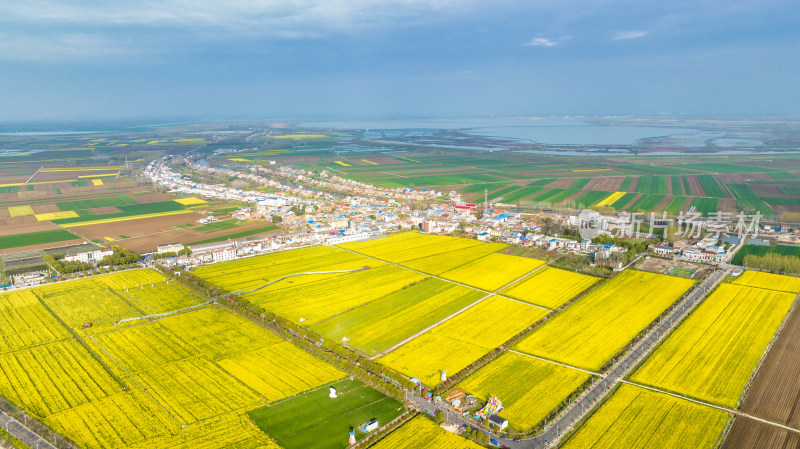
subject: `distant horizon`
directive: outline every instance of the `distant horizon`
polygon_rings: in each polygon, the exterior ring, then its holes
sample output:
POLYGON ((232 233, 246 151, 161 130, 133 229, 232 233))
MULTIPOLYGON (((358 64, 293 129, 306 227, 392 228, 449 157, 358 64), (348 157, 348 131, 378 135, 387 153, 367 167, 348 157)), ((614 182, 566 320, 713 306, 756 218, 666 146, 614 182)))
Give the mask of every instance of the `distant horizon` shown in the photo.
POLYGON ((294 2, 234 0, 230 2, 165 0, 157 3, 141 0, 112 3, 38 0, 0 3, 0 96, 3 100, 0 121, 139 120, 161 117, 197 120, 210 117, 289 117, 293 118, 507 116, 534 115, 657 115, 662 112, 689 112, 696 116, 786 116, 800 113, 800 83, 796 82, 800 67, 800 5, 790 0, 763 2, 729 0, 653 2, 614 0, 557 2, 508 0, 487 3, 474 0, 306 0, 294 2))

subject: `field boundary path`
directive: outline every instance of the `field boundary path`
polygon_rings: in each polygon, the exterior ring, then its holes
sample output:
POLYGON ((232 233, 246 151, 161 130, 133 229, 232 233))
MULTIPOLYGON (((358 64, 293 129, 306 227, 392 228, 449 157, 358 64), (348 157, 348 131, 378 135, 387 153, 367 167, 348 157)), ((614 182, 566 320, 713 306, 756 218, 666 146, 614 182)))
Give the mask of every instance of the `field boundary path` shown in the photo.
POLYGON ((252 293, 288 278, 307 275, 326 274, 349 273, 363 271, 369 268, 363 267, 355 269, 349 270, 335 270, 329 271, 309 272, 305 272, 290 274, 269 282, 265 284, 250 290, 242 292, 238 291, 221 295, 221 297, 227 297, 231 295, 236 293, 247 294, 252 293))
POLYGON ((0 426, 13 436, 32 448, 41 449, 57 449, 50 443, 24 425, 3 411, 0 411, 0 426))

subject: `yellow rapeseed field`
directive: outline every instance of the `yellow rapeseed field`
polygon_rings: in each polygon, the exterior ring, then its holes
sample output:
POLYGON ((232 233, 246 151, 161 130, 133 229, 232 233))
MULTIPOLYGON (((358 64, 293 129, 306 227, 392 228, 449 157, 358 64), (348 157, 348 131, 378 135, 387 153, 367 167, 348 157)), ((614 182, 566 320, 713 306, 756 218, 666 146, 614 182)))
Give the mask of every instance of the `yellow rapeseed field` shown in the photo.
POLYGON ((485 243, 487 244, 474 245, 459 249, 416 259, 408 260, 402 263, 404 266, 431 274, 438 275, 500 250, 509 246, 501 243, 485 243))
POLYGON ((546 311, 526 304, 495 296, 485 300, 418 337, 378 360, 410 376, 420 378, 426 385, 434 386, 440 383, 439 371, 445 370, 451 375, 456 373, 537 321, 546 315, 546 311))
POLYGON ((208 202, 204 200, 199 198, 193 197, 186 197, 188 198, 183 198, 175 199, 174 201, 179 203, 183 205, 190 205, 205 204, 208 202))
MULTIPOLYGON (((101 174, 79 175, 77 179, 96 178, 113 177, 117 176, 118 172, 114 172, 101 174)), ((60 182, 64 182, 62 181, 57 181, 60 182)))
POLYGON ((595 205, 598 206, 604 206, 613 204, 615 202, 624 196, 627 192, 623 192, 620 191, 612 193, 611 194, 595 205))
POLYGON ((728 414, 724 411, 700 405, 667 395, 653 392, 629 385, 622 385, 613 395, 562 447, 566 449, 601 449, 612 448, 639 449, 709 449, 713 448, 728 419, 728 414))
POLYGON ((524 430, 532 428, 591 376, 587 373, 512 352, 507 352, 470 376, 459 384, 459 388, 484 400, 495 395, 502 401, 504 408, 502 414, 516 430, 524 430))
POLYGON ((103 180, 101 179, 92 179, 92 185, 99 186, 103 185, 103 180))
POLYGON ((626 270, 573 304, 521 342, 517 347, 521 351, 591 370, 597 370, 615 354, 625 347, 628 342, 657 317, 682 294, 690 288, 695 281, 647 272, 626 270))
POLYGON ((322 363, 313 356, 301 350, 287 342, 280 342, 260 349, 221 360, 218 363, 223 369, 260 394, 270 402, 284 398, 345 377, 345 373, 329 365, 322 363))
POLYGON ((12 206, 7 209, 11 217, 16 217, 23 216, 34 215, 35 213, 33 209, 29 204, 24 206, 12 206))
POLYGON ((406 286, 425 279, 424 275, 393 266, 383 266, 377 268, 325 278, 312 283, 303 283, 304 277, 287 279, 246 296, 250 300, 277 314, 285 317, 297 323, 304 322, 311 324, 342 313, 390 294, 406 286))
POLYGON ((777 290, 794 293, 800 292, 800 278, 776 274, 753 271, 746 271, 732 282, 734 284, 767 289, 777 290))
POLYGON ((59 212, 43 213, 39 214, 35 214, 35 218, 39 221, 49 221, 59 219, 72 218, 79 217, 75 211, 61 211, 59 212))
POLYGON ((506 289, 502 293, 514 298, 551 308, 557 308, 591 286, 599 280, 598 278, 551 267, 545 267, 524 280, 506 289))
POLYGON ((380 441, 371 448, 374 449, 479 449, 482 447, 475 443, 462 437, 446 431, 428 419, 423 417, 415 417, 380 441))
POLYGON ((721 284, 692 314, 648 359, 632 376, 632 380, 728 407, 734 407, 750 375, 794 299, 795 295, 790 293, 726 284, 721 284))
POLYGON ((490 291, 496 290, 526 274, 545 263, 544 261, 535 259, 510 255, 493 253, 446 272, 440 275, 444 278, 490 291))
POLYGON ((363 159, 360 161, 373 165, 379 165, 378 163, 364 159, 363 159))
POLYGON ((336 160, 338 161, 334 161, 334 163, 338 164, 338 165, 346 167, 350 167, 352 165, 341 161, 336 160))

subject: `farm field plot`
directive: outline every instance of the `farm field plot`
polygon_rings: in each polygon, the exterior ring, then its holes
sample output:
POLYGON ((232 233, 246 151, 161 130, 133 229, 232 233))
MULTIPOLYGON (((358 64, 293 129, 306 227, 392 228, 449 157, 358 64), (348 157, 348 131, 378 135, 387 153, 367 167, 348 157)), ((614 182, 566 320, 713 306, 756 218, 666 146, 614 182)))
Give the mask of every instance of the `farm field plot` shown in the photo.
POLYGON ((728 414, 723 411, 703 406, 667 395, 651 392, 631 385, 622 385, 605 404, 600 407, 562 447, 566 449, 602 449, 614 447, 632 449, 713 449, 716 442, 728 419, 728 414))
POLYGON ((414 418, 402 426, 385 437, 372 447, 372 449, 439 449, 443 448, 450 449, 478 449, 482 447, 475 443, 462 437, 446 431, 428 419, 420 416, 414 418))
POLYGON ((545 263, 544 261, 511 255, 493 253, 444 273, 441 277, 490 291, 496 290, 531 271, 545 263))
POLYGON ((749 255, 762 256, 772 253, 787 256, 800 257, 800 248, 786 245, 769 246, 751 245, 744 245, 734 256, 731 263, 739 265, 743 264, 745 256, 749 255))
POLYGON ((370 302, 424 279, 424 275, 393 266, 384 266, 379 268, 356 272, 286 288, 281 288, 281 284, 287 283, 291 280, 285 280, 267 288, 244 296, 250 300, 277 314, 285 317, 297 323, 306 322, 312 324, 370 302))
POLYGON ((347 344, 367 354, 378 353, 434 323, 452 314, 482 297, 483 293, 436 279, 430 278, 402 290, 395 292, 363 306, 323 321, 310 328, 327 338, 337 341, 347 338, 347 344))
POLYGON ((51 243, 67 241, 81 239, 77 235, 62 229, 56 229, 54 230, 49 230, 0 236, 0 249, 14 248, 18 247, 51 243))
MULTIPOLYGON (((800 430, 800 416, 797 412, 800 389, 800 377, 795 375, 800 365, 800 313, 794 311, 764 361, 740 409, 751 415, 795 428, 800 430)), ((800 445, 800 435, 777 427, 742 417, 737 417, 734 422, 723 447, 727 449, 744 448, 778 447, 789 449, 797 449, 800 445)))
POLYGON ((238 354, 229 358, 221 360, 217 363, 234 377, 264 397, 270 402, 340 379, 345 376, 344 372, 322 362, 311 355, 286 342, 282 342, 267 346, 251 352, 238 354))
POLYGON ((610 192, 598 191, 589 191, 577 197, 573 201, 578 208, 592 206, 599 202, 608 196, 610 192))
POLYGON ((130 449, 149 449, 156 448, 189 449, 280 449, 280 447, 260 431, 245 415, 237 413, 227 413, 220 416, 186 426, 182 428, 179 433, 151 439, 129 446, 130 449))
POLYGON ((174 334, 157 323, 146 322, 141 324, 91 336, 90 340, 98 346, 95 350, 101 357, 120 377, 124 377, 128 374, 133 374, 176 361, 183 360, 197 355, 197 351, 174 334), (115 369, 119 367, 123 370, 115 369))
MULTIPOLYGON (((535 186, 529 185, 504 196, 502 203, 512 204, 516 204, 525 199, 544 190, 544 187, 535 186)), ((548 180, 547 179, 548 183, 552 180, 548 180)))
POLYGON ((608 206, 612 205, 626 195, 626 192, 618 191, 619 192, 614 192, 607 196, 597 203, 597 206, 608 206))
POLYGON ((440 254, 406 261, 402 263, 403 266, 435 275, 439 275, 447 271, 455 268, 508 247, 508 245, 501 243, 486 243, 440 254))
POLYGON ((699 212, 706 216, 718 210, 719 198, 706 198, 696 197, 691 200, 690 206, 695 208, 699 212))
POLYGON ((511 426, 519 430, 525 430, 534 427, 574 391, 591 376, 587 373, 512 352, 507 352, 476 372, 459 384, 459 388, 482 399, 486 399, 491 396, 496 396, 502 401, 504 408, 502 416, 509 420, 511 426))
POLYGON ((0 356, 0 370, 4 375, 0 377, 0 394, 29 411, 32 415, 43 417, 117 393, 122 392, 122 388, 84 348, 73 339, 32 347, 0 356))
POLYGON ((622 349, 636 335, 693 285, 693 281, 654 273, 626 270, 576 302, 518 344, 518 349, 524 352, 591 370, 599 370, 611 357, 622 349))
POLYGON ((726 284, 722 284, 661 345, 630 378, 634 381, 686 395, 723 406, 734 407, 754 368, 794 299, 794 294, 726 284))
POLYGON ((177 434, 180 430, 180 425, 172 418, 151 398, 142 392, 135 390, 128 392, 120 393, 49 416, 44 420, 47 424, 85 448, 110 448, 127 446, 169 434, 177 434))
POLYGON ((409 232, 394 235, 384 238, 362 242, 349 242, 338 246, 369 256, 395 263, 401 264, 407 261, 431 256, 439 254, 444 254, 464 248, 479 246, 483 244, 475 240, 447 236, 429 235, 413 232, 409 232))
POLYGON ((266 345, 277 343, 281 341, 279 337, 247 320, 218 307, 212 307, 171 316, 158 320, 160 324, 194 349, 195 352, 213 361, 219 360, 236 354, 261 348, 266 345))
POLYGON ((323 449, 343 449, 348 447, 347 435, 351 427, 356 429, 356 437, 358 441, 365 435, 356 428, 371 419, 377 419, 382 424, 389 422, 402 413, 403 405, 395 399, 388 397, 356 380, 345 379, 330 385, 337 391, 337 399, 329 398, 329 388, 321 388, 292 398, 269 407, 265 407, 254 410, 249 413, 250 418, 266 433, 284 448, 291 449, 303 449, 312 447, 323 449))
POLYGON ((800 278, 796 277, 761 272, 753 271, 746 271, 734 280, 733 284, 787 292, 796 293, 800 293, 800 278))
POLYGON ((451 374, 457 372, 545 316, 547 312, 541 309, 497 296, 492 296, 377 360, 410 376, 419 378, 427 385, 435 386, 440 380, 439 372, 444 369, 451 374))
POLYGON ((756 210, 764 216, 769 217, 775 215, 769 205, 752 190, 748 184, 727 184, 728 189, 730 190, 737 202, 738 207, 743 210, 756 210))
POLYGON ((626 193, 610 205, 617 210, 622 210, 629 203, 634 200, 634 198, 639 194, 633 193, 626 193))
POLYGON ((0 354, 61 340, 71 338, 71 335, 39 301, 37 297, 29 290, 21 290, 0 295, 0 354))
POLYGON ((134 307, 120 295, 91 278, 86 278, 64 283, 48 285, 37 288, 35 292, 66 324, 74 329, 81 329, 85 323, 92 323, 91 331, 94 332, 105 327, 111 327, 115 321, 126 318, 144 315, 143 311, 134 307))
POLYGON ((718 183, 715 176, 706 174, 704 175, 698 175, 697 177, 706 195, 710 197, 719 198, 726 198, 727 196, 722 188, 718 183))
POLYGON ((666 176, 641 175, 639 178, 636 185, 635 191, 640 193, 661 194, 665 194, 667 191, 667 180, 666 176))
POLYGON ((665 195, 643 194, 640 198, 633 203, 628 209, 634 211, 653 211, 656 206, 664 199, 665 195))
POLYGON ((511 297, 535 304, 551 308, 557 308, 599 280, 598 278, 551 267, 545 267, 518 283, 500 292, 511 297))
POLYGON ((670 215, 676 216, 683 210, 689 208, 684 206, 689 197, 681 196, 673 196, 665 208, 665 211, 670 215))
POLYGON ((214 284, 231 291, 239 290, 247 291, 288 275, 298 273, 357 269, 365 266, 376 267, 383 263, 336 248, 327 246, 317 246, 313 247, 291 250, 250 258, 242 259, 198 267, 194 273, 214 284))

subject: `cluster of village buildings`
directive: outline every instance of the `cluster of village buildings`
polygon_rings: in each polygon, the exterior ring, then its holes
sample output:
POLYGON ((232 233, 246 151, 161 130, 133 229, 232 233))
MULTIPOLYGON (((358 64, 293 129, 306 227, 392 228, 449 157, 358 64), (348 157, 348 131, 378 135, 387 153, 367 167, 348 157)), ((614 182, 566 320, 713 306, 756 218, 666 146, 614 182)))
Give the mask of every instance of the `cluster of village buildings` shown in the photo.
MULTIPOLYGON (((541 223, 546 217, 573 228, 590 218, 602 234, 631 225, 630 214, 603 216, 593 211, 575 214, 540 211, 536 213, 523 213, 498 204, 466 204, 456 191, 447 195, 431 190, 418 191, 406 188, 390 189, 331 175, 325 171, 315 176, 302 169, 280 166, 272 168, 252 166, 246 171, 208 167, 187 161, 187 166, 193 170, 226 177, 235 177, 253 184, 270 187, 271 193, 198 183, 173 172, 166 163, 155 161, 146 168, 145 175, 174 193, 210 198, 242 201, 251 204, 232 214, 233 218, 273 220, 277 215, 284 230, 281 234, 190 246, 191 254, 169 259, 164 262, 189 265, 221 261, 297 247, 359 240, 399 230, 418 229, 426 233, 447 234, 457 232, 483 240, 593 255, 597 263, 615 267, 623 265, 617 254, 628 250, 612 243, 596 244, 589 239, 543 233, 541 223), (411 200, 425 202, 429 207, 421 211, 411 208, 411 200)), ((740 243, 739 238, 726 232, 721 236, 719 231, 735 232, 731 229, 717 229, 715 234, 649 245, 656 255, 673 257, 692 262, 717 263, 725 261, 731 248, 740 243)), ((766 226, 760 230, 770 238, 799 239, 790 229, 774 230, 766 226)), ((178 243, 159 246, 158 253, 176 253, 184 246, 178 243)), ((649 238, 654 235, 630 231, 629 236, 649 238)))

